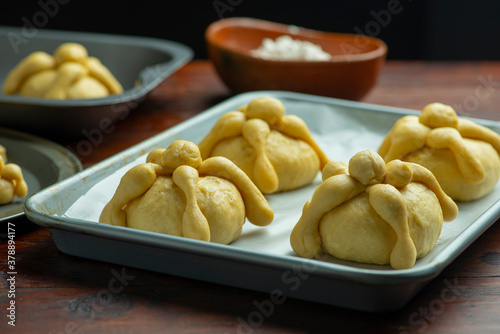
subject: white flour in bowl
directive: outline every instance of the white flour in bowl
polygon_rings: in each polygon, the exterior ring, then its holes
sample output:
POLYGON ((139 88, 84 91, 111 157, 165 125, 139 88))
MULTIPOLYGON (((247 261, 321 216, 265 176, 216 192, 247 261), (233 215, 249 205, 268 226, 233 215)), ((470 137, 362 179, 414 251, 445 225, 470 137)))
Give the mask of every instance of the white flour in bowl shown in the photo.
POLYGON ((328 53, 322 50, 321 46, 308 41, 292 39, 289 35, 283 35, 273 40, 269 38, 264 38, 261 45, 256 49, 250 51, 253 56, 269 60, 292 61, 300 60, 307 61, 326 61, 331 59, 331 55, 328 53))

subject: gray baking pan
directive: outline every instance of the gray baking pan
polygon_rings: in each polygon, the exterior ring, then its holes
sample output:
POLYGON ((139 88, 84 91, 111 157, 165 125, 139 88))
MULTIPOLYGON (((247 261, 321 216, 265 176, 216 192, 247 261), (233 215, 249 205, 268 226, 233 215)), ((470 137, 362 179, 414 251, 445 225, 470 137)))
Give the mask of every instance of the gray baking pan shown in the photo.
MULTIPOLYGON (((389 266, 370 265, 346 261, 323 255, 315 259, 302 259, 294 254, 289 243, 290 233, 300 216, 302 208, 320 182, 320 177, 308 186, 288 192, 265 196, 275 213, 275 220, 268 227, 255 227, 247 222, 239 239, 228 246, 97 223, 104 201, 109 201, 122 174, 132 166, 144 161, 146 154, 153 149, 167 146, 176 139, 184 139, 196 142, 202 139, 221 115, 262 96, 274 96, 284 102, 287 114, 294 114, 304 119, 319 145, 330 158, 347 162, 350 157, 361 150, 368 149, 377 150, 384 136, 399 118, 416 111, 288 92, 261 91, 237 95, 192 118, 32 196, 25 202, 25 211, 28 218, 41 226, 49 228, 55 244, 62 252, 81 257, 264 292, 271 301, 283 296, 365 311, 381 312, 399 309, 432 280, 500 216, 500 189, 498 185, 490 194, 477 201, 459 204, 459 215, 454 221, 445 223, 440 238, 431 252, 417 261, 413 268, 395 271, 389 266)), ((500 123, 475 120, 499 132, 500 123)))
POLYGON ((13 68, 25 57, 34 51, 44 51, 50 54, 61 44, 67 42, 76 42, 86 47, 90 56, 98 57, 124 87, 124 93, 97 99, 53 100, 4 95, 0 93, 0 122, 2 126, 46 135, 81 136, 83 131, 90 131, 104 127, 109 127, 111 123, 123 118, 142 101, 146 94, 193 57, 193 52, 189 47, 176 42, 152 38, 90 33, 9 27, 0 27, 0 80, 2 84, 9 71, 13 68))
MULTIPOLYGON (((55 143, 32 135, 17 131, 0 128, 0 145, 5 146, 8 159, 7 163, 14 163, 20 166, 25 180, 28 186, 28 196, 29 196, 51 185, 67 178, 82 170, 82 165, 76 156, 68 150, 61 146, 55 143)), ((25 198, 16 198, 10 204, 0 205, 0 222, 5 222, 15 218, 24 214, 24 205, 25 198)))

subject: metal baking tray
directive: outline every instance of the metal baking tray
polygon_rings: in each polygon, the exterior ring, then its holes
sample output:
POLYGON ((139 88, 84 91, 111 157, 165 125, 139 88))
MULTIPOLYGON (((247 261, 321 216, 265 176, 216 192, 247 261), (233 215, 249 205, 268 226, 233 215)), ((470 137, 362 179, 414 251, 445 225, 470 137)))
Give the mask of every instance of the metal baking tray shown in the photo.
MULTIPOLYGON (((274 96, 284 102, 288 114, 298 115, 307 123, 315 139, 331 159, 345 161, 361 150, 368 149, 377 150, 383 138, 397 120, 404 115, 417 113, 411 110, 287 92, 271 91, 256 91, 235 96, 176 126, 165 131, 30 197, 25 204, 25 211, 28 218, 41 226, 49 228, 55 244, 62 252, 76 256, 263 292, 272 300, 278 295, 348 308, 373 312, 391 311, 401 308, 430 281, 434 278, 494 222, 500 215, 500 189, 498 185, 489 195, 477 201, 459 204, 459 214, 456 220, 444 224, 442 233, 433 250, 410 269, 394 270, 387 266, 373 265, 344 261, 327 256, 316 259, 305 259, 295 256, 289 244, 289 235, 300 216, 302 208, 320 182, 320 175, 311 185, 285 193, 265 195, 276 214, 274 221, 267 227, 255 227, 247 222, 239 239, 229 246, 96 223, 101 209, 99 196, 104 193, 107 201, 114 191, 121 175, 132 166, 144 161, 146 154, 153 149, 167 146, 176 139, 184 139, 196 142, 202 139, 221 115, 262 96, 274 96)), ((476 121, 499 132, 500 123, 481 120, 476 121)))
MULTIPOLYGON (((8 163, 14 163, 21 167, 24 178, 28 186, 28 196, 29 196, 57 182, 69 177, 82 170, 82 165, 76 156, 71 152, 65 148, 51 141, 18 131, 0 128, 0 144, 6 148, 8 163)), ((24 215, 24 202, 26 198, 21 198, 15 197, 11 203, 0 205, 0 223, 9 221, 20 216, 24 215)))
POLYGON ((42 135, 74 137, 83 136, 82 132, 104 127, 104 132, 113 122, 127 117, 128 113, 136 107, 149 92, 193 57, 193 52, 189 47, 173 41, 144 37, 39 29, 35 31, 19 27, 0 26, 0 82, 2 83, 9 72, 25 57, 35 51, 44 51, 50 54, 61 44, 67 42, 76 42, 86 47, 90 56, 95 56, 108 68, 122 85, 124 89, 123 93, 101 98, 91 99, 59 100, 23 97, 16 95, 5 95, 0 93, 0 122, 3 126, 42 135))

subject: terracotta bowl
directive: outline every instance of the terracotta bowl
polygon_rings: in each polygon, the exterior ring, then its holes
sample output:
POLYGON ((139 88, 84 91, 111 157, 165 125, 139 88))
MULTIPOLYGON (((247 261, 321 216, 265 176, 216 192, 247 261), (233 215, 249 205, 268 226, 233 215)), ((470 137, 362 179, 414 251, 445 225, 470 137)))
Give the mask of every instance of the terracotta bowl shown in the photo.
POLYGON ((388 49, 384 42, 376 38, 360 35, 323 32, 251 18, 229 18, 217 21, 209 25, 205 33, 208 53, 218 73, 227 86, 236 93, 258 90, 282 90, 354 100, 359 100, 365 96, 376 83, 380 71, 384 63, 388 49), (253 56, 250 51, 259 47, 265 37, 273 39, 286 34, 294 39, 305 40, 321 46, 323 50, 333 55, 330 61, 284 61, 266 60, 253 56))

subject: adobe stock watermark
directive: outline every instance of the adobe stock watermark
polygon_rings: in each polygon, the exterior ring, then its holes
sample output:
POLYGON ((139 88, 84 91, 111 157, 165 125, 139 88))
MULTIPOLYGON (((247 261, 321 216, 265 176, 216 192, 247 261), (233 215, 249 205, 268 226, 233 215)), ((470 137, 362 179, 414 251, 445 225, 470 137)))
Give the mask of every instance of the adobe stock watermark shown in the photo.
POLYGON ((232 13, 236 7, 240 5, 243 1, 244 0, 213 0, 212 4, 220 20, 224 18, 226 13, 228 12, 232 13))
POLYGON ((444 279, 445 288, 441 290, 440 296, 430 301, 426 307, 422 306, 416 311, 411 314, 408 319, 409 327, 404 330, 399 332, 399 334, 408 334, 416 332, 423 333, 427 330, 429 323, 435 322, 434 321, 445 312, 447 305, 453 302, 461 295, 460 288, 458 284, 458 279, 454 278, 453 280, 444 279))
POLYGON ((491 97, 497 88, 500 87, 500 81, 493 81, 493 76, 491 73, 486 77, 482 75, 478 76, 478 83, 474 89, 474 93, 465 97, 461 103, 452 104, 452 106, 455 110, 460 116, 470 116, 475 112, 479 110, 481 102, 491 97))
MULTIPOLYGON (((89 129, 83 129, 81 133, 85 139, 80 140, 76 145, 75 149, 68 146, 65 147, 80 159, 88 156, 93 152, 94 148, 102 144, 105 135, 112 133, 116 128, 115 122, 124 120, 129 116, 130 112, 134 109, 146 98, 147 94, 144 94, 136 99, 131 100, 125 95, 124 97, 117 99, 113 105, 109 106, 111 113, 109 114, 113 117, 104 117, 99 120, 97 127, 89 129)), ((142 84, 149 83, 158 79, 163 72, 161 63, 144 69, 141 74, 142 84)))
POLYGON ((327 255, 318 255, 315 260, 303 262, 299 265, 292 265, 291 268, 282 273, 281 277, 281 281, 284 285, 285 289, 276 288, 271 291, 268 298, 261 301, 254 300, 252 304, 255 309, 245 317, 237 317, 238 326, 237 331, 238 334, 252 334, 255 330, 263 325, 266 319, 270 318, 274 314, 276 307, 282 304, 287 300, 286 291, 293 292, 297 291, 301 286, 303 282, 309 278, 310 274, 317 270, 317 260, 321 260, 321 257, 327 255))
MULTIPOLYGON (((376 37, 381 33, 383 29, 390 25, 394 16, 402 13, 405 7, 402 5, 400 0, 389 0, 385 8, 377 11, 373 10, 369 12, 373 19, 369 21, 364 25, 363 29, 356 25, 353 29, 356 34, 356 36, 353 43, 342 42, 340 46, 343 54, 348 61, 350 61, 353 54, 359 53, 370 44, 367 36, 376 37)), ((411 2, 413 0, 406 0, 407 2, 411 2)))
MULTIPOLYGON (((108 117, 104 117, 99 120, 98 127, 90 129, 85 129, 81 131, 81 133, 85 139, 80 139, 74 148, 68 145, 64 147, 70 152, 80 161, 93 153, 95 148, 103 143, 105 135, 111 134, 116 128, 114 121, 108 117)), ((66 155, 51 163, 51 168, 57 176, 60 173, 67 174, 67 172, 74 175, 75 169, 75 161, 70 156, 66 155)), ((123 104, 110 106, 112 112, 118 114, 115 122, 125 119, 129 114, 131 109, 135 108, 140 103, 140 99, 135 101, 130 101, 123 104)))
MULTIPOLYGON (((108 117, 102 117, 98 123, 98 127, 90 129, 83 129, 81 133, 85 139, 80 140, 76 145, 75 149, 69 146, 65 147, 80 159, 89 156, 94 150, 94 148, 102 144, 105 135, 112 133, 116 128, 114 121, 108 117)), ((122 102, 118 102, 117 104, 110 106, 112 114, 117 114, 116 121, 123 120, 127 118, 131 110, 137 107, 144 97, 140 99, 132 101, 122 102)))
POLYGON ((68 4, 71 0, 39 0, 37 3, 40 9, 37 11, 30 17, 23 16, 20 21, 23 23, 20 34, 8 32, 7 37, 15 53, 17 54, 21 45, 26 44, 37 35, 40 28, 44 28, 49 23, 50 19, 56 16, 59 12, 60 6, 68 4))
MULTIPOLYGON (((70 301, 67 307, 69 313, 75 314, 86 319, 82 320, 87 324, 94 319, 101 313, 105 313, 105 308, 118 300, 117 296, 122 293, 129 284, 136 276, 127 274, 125 267, 121 267, 121 273, 114 269, 110 270, 113 277, 109 280, 107 287, 102 289, 95 295, 80 298, 70 301)), ((77 334, 81 332, 81 327, 83 324, 76 320, 66 322, 63 331, 53 332, 52 331, 48 334, 77 334)))

